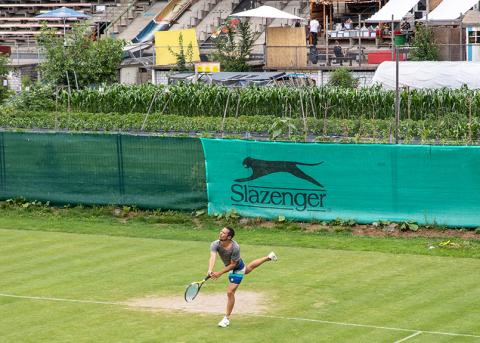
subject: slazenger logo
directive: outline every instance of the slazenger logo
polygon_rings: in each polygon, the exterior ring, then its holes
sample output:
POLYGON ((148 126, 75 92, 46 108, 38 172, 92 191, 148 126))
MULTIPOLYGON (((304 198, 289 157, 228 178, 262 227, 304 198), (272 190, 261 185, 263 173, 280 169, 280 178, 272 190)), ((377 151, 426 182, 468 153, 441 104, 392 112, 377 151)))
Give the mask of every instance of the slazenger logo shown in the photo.
POLYGON ((231 186, 231 195, 232 205, 237 206, 269 208, 288 210, 305 211, 325 211, 324 202, 326 196, 326 192, 323 185, 315 179, 299 168, 299 166, 312 167, 320 165, 324 162, 312 163, 306 163, 287 161, 271 161, 255 159, 251 157, 246 157, 243 162, 243 167, 251 169, 252 174, 248 177, 235 179, 235 183, 231 186), (256 180, 274 173, 288 173, 295 177, 308 182, 319 188, 314 189, 300 188, 285 188, 280 185, 277 187, 270 187, 246 184, 245 182, 256 180))

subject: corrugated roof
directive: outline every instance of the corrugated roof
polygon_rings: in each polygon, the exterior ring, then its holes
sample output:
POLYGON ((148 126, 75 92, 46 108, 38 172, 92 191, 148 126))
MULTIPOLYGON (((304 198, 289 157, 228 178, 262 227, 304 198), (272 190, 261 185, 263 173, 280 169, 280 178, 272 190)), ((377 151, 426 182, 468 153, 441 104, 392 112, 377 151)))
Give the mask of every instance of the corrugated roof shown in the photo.
POLYGON ((284 75, 286 73, 280 72, 219 72, 211 74, 212 79, 215 81, 225 81, 229 80, 236 81, 244 80, 249 81, 261 81, 275 79, 284 75))

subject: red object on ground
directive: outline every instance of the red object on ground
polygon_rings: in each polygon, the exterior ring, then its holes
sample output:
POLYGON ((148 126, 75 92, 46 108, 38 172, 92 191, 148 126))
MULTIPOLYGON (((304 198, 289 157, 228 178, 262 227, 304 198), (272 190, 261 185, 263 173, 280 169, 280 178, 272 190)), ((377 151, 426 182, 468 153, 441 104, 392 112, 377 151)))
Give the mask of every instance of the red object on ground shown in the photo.
MULTIPOLYGON (((384 51, 372 52, 368 54, 368 64, 379 64, 385 61, 395 61, 395 59, 396 58, 392 59, 392 52, 389 50, 384 51)), ((405 61, 405 55, 400 53, 399 58, 400 61, 405 61)))

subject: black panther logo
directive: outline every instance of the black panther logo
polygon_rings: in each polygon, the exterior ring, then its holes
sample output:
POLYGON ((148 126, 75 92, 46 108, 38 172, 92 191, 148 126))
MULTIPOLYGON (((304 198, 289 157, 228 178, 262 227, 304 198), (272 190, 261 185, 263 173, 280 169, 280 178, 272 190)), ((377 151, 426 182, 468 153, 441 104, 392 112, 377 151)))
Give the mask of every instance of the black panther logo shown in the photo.
POLYGON ((312 183, 315 185, 323 188, 323 186, 317 181, 299 169, 297 165, 312 166, 321 165, 323 161, 318 163, 310 164, 297 162, 281 161, 270 161, 255 159, 250 157, 244 158, 243 165, 246 168, 252 168, 252 175, 246 178, 238 179, 234 180, 237 182, 243 182, 253 180, 265 176, 269 174, 280 172, 284 172, 289 173, 299 178, 303 179, 312 183))

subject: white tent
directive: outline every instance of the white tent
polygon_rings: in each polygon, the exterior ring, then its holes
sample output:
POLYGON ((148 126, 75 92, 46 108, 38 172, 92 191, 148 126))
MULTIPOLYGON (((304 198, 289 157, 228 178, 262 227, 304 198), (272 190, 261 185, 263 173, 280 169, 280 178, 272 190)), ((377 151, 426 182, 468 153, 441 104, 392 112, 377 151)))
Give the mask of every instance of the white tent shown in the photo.
POLYGON ((394 21, 397 22, 401 21, 405 16, 420 0, 390 0, 376 13, 365 21, 370 22, 392 22, 392 14, 394 17, 394 21))
POLYGON ((289 13, 270 6, 260 6, 260 7, 242 12, 234 13, 229 16, 234 17, 247 17, 262 18, 283 19, 304 20, 304 18, 299 17, 289 13))
MULTIPOLYGON (((437 7, 428 14, 428 21, 449 21, 458 19, 462 15, 463 15, 479 2, 478 0, 443 0, 437 7)), ((425 16, 422 20, 426 20, 425 16)))
MULTIPOLYGON (((407 87, 419 89, 425 88, 428 89, 449 88, 453 89, 461 87, 466 84, 470 89, 480 89, 480 63, 470 62, 429 62, 399 62, 399 83, 400 87, 407 87)), ((379 84, 387 89, 395 89, 396 69, 395 62, 384 62, 379 65, 371 82, 371 85, 379 84)))

